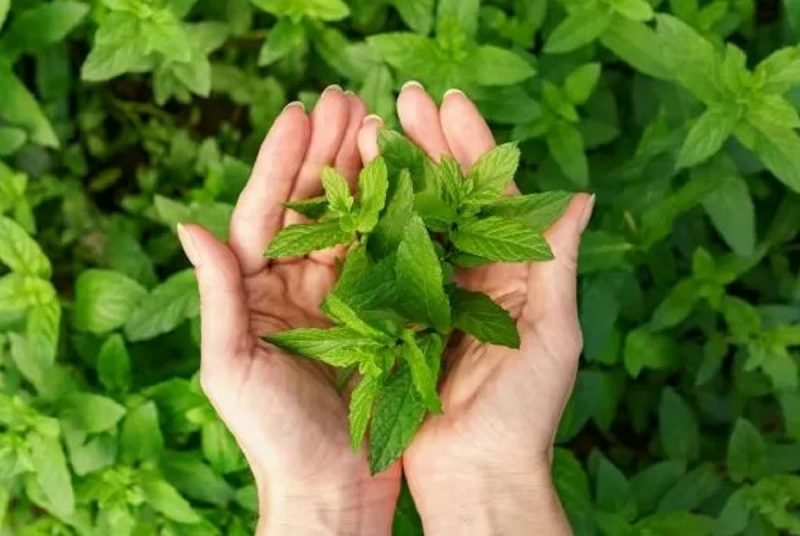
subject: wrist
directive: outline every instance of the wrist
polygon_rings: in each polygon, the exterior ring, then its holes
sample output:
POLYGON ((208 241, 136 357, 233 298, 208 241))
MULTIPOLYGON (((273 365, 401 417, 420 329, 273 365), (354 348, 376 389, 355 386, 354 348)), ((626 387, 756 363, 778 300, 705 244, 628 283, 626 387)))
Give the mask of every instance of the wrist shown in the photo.
POLYGON ((517 472, 506 469, 487 472, 462 468, 438 478, 430 474, 423 476, 422 482, 408 481, 424 525, 425 534, 433 536, 455 534, 549 534, 554 536, 571 535, 571 530, 552 482, 549 463, 540 470, 517 472))
POLYGON ((392 519, 398 492, 395 486, 375 485, 373 477, 366 477, 371 481, 361 480, 339 485, 322 485, 307 489, 294 489, 277 484, 264 486, 264 500, 260 506, 257 536, 266 536, 287 534, 300 535, 332 534, 353 535, 391 535, 392 519))

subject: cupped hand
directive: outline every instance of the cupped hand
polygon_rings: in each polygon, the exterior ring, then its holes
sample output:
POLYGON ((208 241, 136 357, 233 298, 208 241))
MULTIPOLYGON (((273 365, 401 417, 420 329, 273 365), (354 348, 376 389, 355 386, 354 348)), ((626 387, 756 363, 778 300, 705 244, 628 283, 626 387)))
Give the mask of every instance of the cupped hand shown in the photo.
POLYGON ((310 361, 287 355, 261 341, 259 336, 289 328, 325 325, 318 306, 335 280, 334 251, 319 252, 300 259, 269 263, 262 254, 273 236, 286 225, 297 222, 297 215, 286 212, 282 203, 321 194, 320 172, 324 166, 333 166, 352 180, 362 166, 356 139, 366 112, 363 102, 334 86, 325 91, 309 117, 299 103, 290 104, 278 117, 261 146, 252 174, 232 214, 228 244, 221 243, 199 225, 179 225, 179 235, 185 252, 196 269, 201 298, 202 352, 200 377, 203 389, 243 450, 257 481, 261 513, 258 534, 388 534, 400 483, 399 464, 372 478, 364 453, 355 454, 350 446, 346 402, 335 390, 331 370, 310 361))
MULTIPOLYGON (((468 289, 487 293, 510 312, 517 323, 522 343, 519 350, 483 344, 467 335, 447 350, 441 393, 444 414, 427 418, 403 459, 403 468, 427 534, 571 534, 552 486, 550 472, 553 442, 558 423, 574 382, 582 341, 576 306, 576 268, 579 240, 591 214, 594 198, 580 193, 573 198, 563 216, 544 233, 556 258, 548 262, 494 264, 457 274, 457 283, 468 289)), ((436 160, 445 152, 453 156, 465 171, 495 144, 490 130, 472 102, 460 91, 447 92, 440 109, 419 84, 406 84, 398 99, 397 110, 405 134, 436 160)), ((359 135, 359 147, 365 162, 376 156, 379 121, 367 120, 359 135)), ((508 195, 520 193, 511 186, 508 195)))

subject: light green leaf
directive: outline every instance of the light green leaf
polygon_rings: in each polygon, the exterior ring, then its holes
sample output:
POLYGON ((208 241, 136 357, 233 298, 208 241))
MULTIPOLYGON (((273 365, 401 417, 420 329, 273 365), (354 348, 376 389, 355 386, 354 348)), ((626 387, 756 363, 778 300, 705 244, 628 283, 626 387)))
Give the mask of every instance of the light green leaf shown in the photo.
POLYGON ((755 208, 746 181, 740 177, 734 176, 726 180, 723 185, 707 194, 703 200, 703 206, 713 225, 725 241, 737 255, 744 257, 751 255, 754 251, 756 239, 755 218, 755 208))
POLYGON ((396 8, 401 17, 406 24, 417 33, 424 35, 429 34, 433 26, 434 20, 433 11, 435 0, 391 0, 392 5, 396 8))
POLYGON ((641 22, 647 21, 652 19, 654 15, 653 9, 650 3, 645 0, 611 0, 610 4, 616 12, 624 17, 634 21, 641 22))
POLYGON ((18 223, 6 217, 0 216, 0 262, 8 266, 12 271, 46 278, 50 277, 52 269, 50 262, 40 247, 18 223))
POLYGON ((600 38, 600 43, 640 72, 658 79, 665 79, 670 78, 670 72, 664 60, 660 42, 655 32, 647 25, 615 14, 612 19, 607 29, 600 38))
POLYGON ((450 327, 450 309, 448 300, 443 288, 444 282, 440 263, 423 222, 418 216, 414 216, 408 224, 402 241, 398 247, 395 270, 398 294, 401 299, 399 308, 412 319, 432 324, 440 332, 445 333, 450 327))
POLYGON ((47 45, 61 41, 85 16, 89 10, 89 6, 82 3, 70 1, 59 1, 40 5, 24 10, 16 16, 2 39, 5 50, 12 58, 21 52, 35 52, 47 45))
POLYGON ((437 370, 432 370, 431 366, 422 350, 418 345, 413 331, 409 330, 403 330, 402 337, 404 343, 401 348, 401 352, 404 359, 408 363, 414 385, 422 400, 428 410, 434 413, 441 413, 441 403, 437 391, 437 370))
POLYGON ((137 282, 120 273, 109 270, 97 269, 90 269, 81 273, 77 280, 75 287, 75 302, 73 312, 73 320, 76 328, 82 331, 88 331, 98 334, 106 333, 120 327, 128 320, 140 301, 147 295, 147 291, 137 282))
POLYGON ((314 219, 320 218, 328 209, 328 205, 327 198, 323 196, 294 201, 289 201, 284 203, 284 207, 291 209, 307 217, 314 219))
POLYGON ((547 131, 546 141, 551 154, 563 173, 578 186, 586 186, 589 181, 588 163, 585 155, 583 138, 579 130, 567 122, 558 121, 547 131))
POLYGON ((435 42, 430 38, 413 33, 399 32, 394 32, 368 36, 366 42, 379 53, 387 63, 399 71, 406 77, 425 81, 436 80, 442 77, 442 65, 437 59, 441 53, 435 42))
POLYGON ((331 210, 342 215, 349 214, 354 202, 354 199, 350 192, 349 185, 346 178, 334 168, 330 167, 325 167, 322 172, 322 183, 325 190, 326 199, 331 210))
POLYGON ((592 502, 588 478, 580 463, 572 452, 563 448, 556 448, 554 453, 553 468, 553 482, 565 511, 572 525, 579 534, 592 534, 595 530, 595 514, 592 502))
POLYGON ((482 214, 507 218, 513 218, 521 221, 534 230, 538 232, 544 231, 564 213, 574 193, 563 191, 551 191, 541 193, 503 197, 482 208, 482 214))
POLYGON ((626 338, 624 350, 624 363, 626 369, 632 377, 636 378, 643 369, 664 369, 673 366, 677 361, 679 356, 677 346, 671 337, 648 331, 640 328, 630 332, 626 338))
MULTIPOLYGON (((766 166, 776 177, 792 190, 800 193, 800 160, 796 156, 800 151, 800 136, 793 129, 783 128, 773 128, 761 127, 760 132, 756 132, 754 142, 751 147, 766 166)), ((747 145, 746 140, 739 139, 747 145)))
POLYGON ((61 410, 61 419, 68 422, 74 428, 88 434, 99 433, 114 428, 126 413, 126 409, 110 398, 90 393, 71 393, 63 402, 61 410))
POLYGON ((709 462, 704 462, 684 475, 661 499, 657 507, 657 512, 669 512, 690 511, 698 508, 706 501, 717 493, 722 485, 722 480, 716 467, 709 462))
POLYGON ((629 520, 634 517, 636 507, 630 484, 622 472, 604 457, 600 457, 597 469, 596 486, 596 497, 597 507, 604 512, 615 513, 620 513, 629 520))
POLYGON ((11 0, 0 0, 0 29, 2 29, 8 14, 11 4, 11 0))
MULTIPOLYGON (((388 344, 393 342, 394 338, 379 330, 365 322, 344 300, 339 298, 336 293, 328 294, 323 303, 322 308, 326 315, 337 323, 377 342, 388 344)), ((340 289, 338 289, 340 294, 347 294, 340 289)))
POLYGON ((671 512, 655 514, 639 521, 636 525, 637 534, 643 534, 663 536, 684 536, 690 534, 710 534, 713 524, 713 520, 709 517, 688 512, 671 512))
POLYGON ((467 177, 472 189, 463 201, 467 204, 481 205, 494 201, 500 196, 507 185, 512 182, 520 162, 520 151, 515 143, 506 143, 492 149, 481 156, 469 170, 467 177))
POLYGON ((473 50, 470 56, 470 61, 466 75, 479 85, 490 86, 500 86, 516 84, 531 77, 535 74, 535 69, 524 59, 519 55, 509 50, 500 47, 489 45, 482 45, 473 50))
POLYGON ((164 439, 159 424, 158 409, 153 401, 147 401, 134 408, 130 409, 122 422, 119 436, 120 446, 120 457, 127 463, 133 463, 138 461, 157 460, 164 449, 164 439))
POLYGON ((359 451, 367 429, 375 400, 381 388, 381 381, 379 377, 367 375, 361 378, 358 384, 352 392, 349 407, 349 425, 351 444, 354 451, 359 451))
POLYGON ((165 281, 154 288, 131 312, 125 326, 125 333, 128 339, 132 341, 146 340, 170 331, 186 320, 197 316, 199 312, 199 297, 194 270, 188 269, 172 275, 165 281))
POLYGON ((587 63, 577 68, 568 75, 564 83, 564 88, 567 95, 572 103, 578 105, 583 104, 586 102, 596 86, 601 70, 601 63, 587 63))
POLYGON ((344 367, 356 364, 363 360, 371 359, 377 352, 383 348, 382 344, 366 337, 349 328, 343 327, 335 327, 327 329, 311 328, 302 328, 284 331, 262 337, 268 342, 291 353, 308 358, 322 361, 335 366, 344 367))
POLYGON ((273 238, 266 251, 266 256, 272 258, 281 258, 305 255, 313 251, 326 249, 335 245, 347 243, 353 239, 353 232, 348 233, 342 230, 338 221, 327 221, 319 223, 291 225, 283 229, 273 238))
POLYGON ((746 479, 756 480, 763 475, 766 462, 766 445, 759 431, 748 421, 743 418, 738 418, 729 439, 727 455, 727 469, 733 481, 740 482, 746 479))
POLYGON ((480 341, 512 348, 519 348, 520 343, 519 334, 515 323, 507 311, 486 295, 478 292, 472 292, 456 287, 450 295, 453 312, 453 323, 455 327, 471 335, 480 341))
POLYGON ((81 78, 86 81, 104 81, 128 72, 143 72, 153 69, 156 61, 147 53, 142 45, 142 36, 143 28, 138 18, 130 13, 120 12, 111 12, 105 18, 95 34, 94 44, 81 69, 81 78))
POLYGON ((412 217, 414 208, 414 196, 411 178, 408 170, 404 170, 398 176, 392 192, 386 204, 386 210, 371 234, 368 243, 369 250, 375 254, 377 258, 382 258, 394 252, 402 240, 407 226, 412 217))
POLYGON ((176 491, 174 487, 159 477, 153 474, 142 474, 139 481, 145 500, 153 509, 162 514, 169 519, 181 523, 197 523, 202 519, 194 510, 188 502, 176 491))
POLYGON ((188 498, 195 500, 213 504, 220 507, 225 507, 233 499, 234 489, 223 477, 215 473, 213 469, 203 462, 195 452, 188 452, 168 451, 161 456, 159 466, 165 478, 182 494, 188 498))
POLYGON ((302 47, 305 43, 306 36, 303 25, 296 23, 288 18, 281 18, 270 30, 260 50, 258 57, 258 65, 264 66, 269 65, 283 58, 293 51, 302 47))
POLYGON ((694 122, 681 148, 677 161, 677 167, 689 167, 699 164, 717 153, 722 147, 724 143, 732 133, 738 120, 735 111, 726 106, 711 106, 694 122))
POLYGON ((480 0, 439 0, 437 12, 437 34, 442 33, 442 26, 449 25, 453 25, 458 27, 463 30, 464 36, 468 39, 474 38, 478 28, 479 16, 480 0))
POLYGON ((359 175, 359 194, 360 210, 358 218, 358 231, 363 232, 370 232, 377 224, 379 215, 385 205, 388 186, 388 171, 384 160, 378 157, 363 168, 359 175))
POLYGON ((484 219, 463 222, 451 237, 452 242, 460 251, 495 261, 508 261, 515 262, 533 260, 548 260, 553 258, 550 248, 542 235, 523 224, 515 220, 492 216, 484 219))
POLYGON ((201 450, 204 456, 209 462, 212 468, 219 474, 229 474, 245 468, 246 462, 240 449, 235 439, 223 422, 215 418, 203 423, 201 431, 201 450))
POLYGON ((544 51, 551 54, 566 53, 592 42, 607 29, 612 19, 612 11, 604 7, 600 2, 584 8, 580 8, 570 14, 551 32, 544 46, 544 51))
POLYGON ((59 147, 59 140, 49 120, 38 103, 35 97, 17 77, 8 66, 0 64, 0 117, 12 126, 23 128, 34 142, 47 147, 59 147))
POLYGON ((370 439, 369 455, 370 471, 374 474, 384 470, 400 457, 415 435, 427 411, 414 386, 410 371, 407 365, 401 365, 388 377, 376 398, 370 428, 370 439))
POLYGON ((51 437, 47 435, 32 432, 27 435, 27 440, 30 450, 31 462, 36 472, 35 477, 37 482, 52 508, 54 513, 60 516, 69 516, 74 512, 75 500, 70 474, 65 456, 57 437, 51 437))
POLYGON ((97 368, 98 376, 101 382, 109 391, 124 392, 129 388, 131 381, 131 369, 130 358, 122 336, 115 333, 108 337, 100 348, 98 355, 97 368))

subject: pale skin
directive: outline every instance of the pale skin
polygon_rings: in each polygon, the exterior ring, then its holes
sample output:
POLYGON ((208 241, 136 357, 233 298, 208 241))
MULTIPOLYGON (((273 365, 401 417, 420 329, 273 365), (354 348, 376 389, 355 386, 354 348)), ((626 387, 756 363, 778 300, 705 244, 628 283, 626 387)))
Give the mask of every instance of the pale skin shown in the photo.
MULTIPOLYGON (((578 243, 592 211, 593 196, 576 194, 562 217, 545 232, 556 260, 541 263, 498 265, 457 274, 460 285, 487 293, 508 309, 517 321, 522 343, 519 351, 481 344, 466 336, 445 355, 446 376, 440 388, 444 415, 427 418, 402 460, 377 476, 370 476, 364 448, 355 454, 349 444, 346 400, 335 390, 330 369, 285 353, 261 341, 260 335, 288 328, 326 325, 318 306, 336 279, 335 260, 344 252, 333 249, 292 261, 268 262, 262 252, 278 230, 300 219, 282 208, 282 202, 321 194, 320 171, 329 164, 353 180, 362 164, 376 157, 380 118, 368 115, 360 99, 333 86, 327 90, 309 115, 299 104, 290 104, 276 120, 261 147, 253 172, 232 216, 228 244, 223 244, 198 225, 179 226, 180 240, 197 273, 201 298, 202 340, 201 382, 204 390, 245 453, 256 480, 261 513, 257 534, 389 534, 403 471, 428 534, 571 534, 550 478, 553 438, 574 381, 582 342, 576 307, 576 267, 578 243)), ((396 104, 404 133, 435 159, 448 152, 466 169, 495 144, 488 126, 470 100, 462 92, 448 92, 439 108, 420 85, 405 85, 396 104)))

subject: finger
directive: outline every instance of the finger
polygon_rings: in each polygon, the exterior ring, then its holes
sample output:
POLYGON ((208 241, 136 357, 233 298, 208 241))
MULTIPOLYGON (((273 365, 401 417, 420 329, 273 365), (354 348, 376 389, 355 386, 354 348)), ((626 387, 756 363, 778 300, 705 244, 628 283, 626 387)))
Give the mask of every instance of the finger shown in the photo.
POLYGON ((366 105, 359 97, 350 92, 346 92, 345 95, 349 102, 349 112, 348 124, 338 153, 334 162, 334 167, 344 175, 350 182, 353 188, 357 175, 361 168, 361 160, 358 148, 358 135, 367 111, 366 105))
POLYGON ((261 145, 250 179, 240 195, 231 219, 229 241, 230 247, 237 257, 244 276, 251 275, 267 265, 262 251, 282 225, 284 210, 282 205, 288 198, 307 147, 310 129, 308 119, 301 103, 295 102, 289 104, 277 118, 261 145))
POLYGON ((404 84, 398 97, 397 106, 397 112, 405 134, 416 144, 422 148, 433 160, 438 161, 443 153, 450 153, 440 122, 438 107, 431 97, 418 82, 410 81, 404 84))
POLYGON ((570 326, 577 325, 577 307, 576 296, 578 251, 582 234, 592 214, 595 196, 583 193, 574 196, 564 214, 544 233, 553 253, 555 259, 545 262, 533 262, 529 271, 528 298, 522 317, 527 321, 529 328, 539 329, 543 332, 561 333, 570 326))
MULTIPOLYGON (((291 200, 305 199, 322 193, 322 187, 320 179, 321 172, 324 167, 333 165, 346 131, 348 124, 350 102, 339 86, 332 85, 326 88, 311 114, 311 135, 305 158, 296 179, 290 196, 291 200)), ((302 222, 302 216, 292 211, 286 211, 284 219, 284 226, 302 222)))
POLYGON ((379 156, 378 135, 383 125, 383 119, 377 115, 371 114, 364 118, 361 128, 358 134, 358 147, 361 157, 362 163, 367 164, 379 156))
MULTIPOLYGON (((350 111, 348 123, 339 151, 334 162, 334 167, 348 179, 352 191, 356 191, 356 182, 358 173, 361 168, 361 160, 357 143, 358 134, 366 113, 366 106, 360 98, 350 92, 345 94, 349 101, 350 111)), ((309 255, 311 259, 326 265, 333 265, 337 258, 344 258, 346 248, 343 246, 338 246, 319 251, 313 252, 309 255)))
MULTIPOLYGON (((490 128, 473 102, 461 90, 452 89, 445 93, 440 111, 441 122, 446 141, 454 157, 459 163, 462 169, 466 173, 482 155, 494 148, 496 144, 490 128)), ((510 182, 505 192, 509 195, 519 193, 515 183, 510 182)))
POLYGON ((239 263, 231 250, 217 239, 208 231, 199 226, 190 224, 178 224, 178 235, 185 253, 195 268, 199 288, 201 308, 201 376, 204 382, 221 374, 229 378, 235 378, 235 372, 251 353, 254 341, 249 329, 249 316, 239 263))

